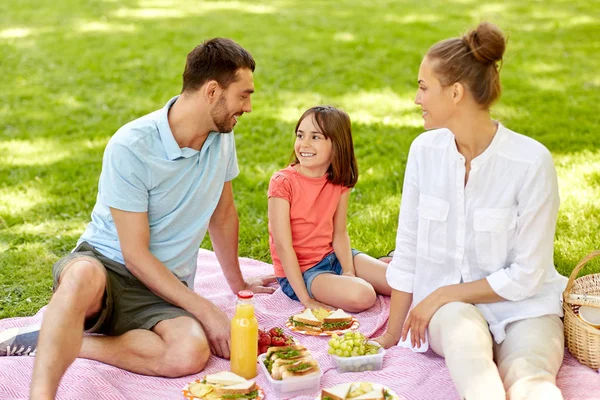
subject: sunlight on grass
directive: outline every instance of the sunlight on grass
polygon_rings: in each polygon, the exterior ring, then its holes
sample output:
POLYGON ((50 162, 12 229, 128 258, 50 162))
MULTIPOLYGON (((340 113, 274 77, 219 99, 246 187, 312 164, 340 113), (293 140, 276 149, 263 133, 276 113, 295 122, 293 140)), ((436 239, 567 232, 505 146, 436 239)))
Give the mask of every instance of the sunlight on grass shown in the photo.
POLYGON ((0 38, 5 39, 23 38, 31 35, 32 31, 30 28, 11 28, 0 31, 0 38))
POLYGON ((334 35, 333 39, 340 42, 351 42, 355 40, 355 38, 353 34, 349 32, 338 32, 334 35))
POLYGON ((388 87, 377 91, 360 91, 340 96, 326 98, 322 94, 311 92, 298 93, 294 92, 278 92, 278 96, 285 105, 276 112, 278 119, 287 122, 296 122, 301 114, 309 107, 319 104, 331 104, 341 108, 349 114, 353 122, 365 124, 379 124, 398 127, 403 126, 418 127, 422 126, 422 120, 417 106, 413 103, 412 93, 400 96, 388 87))
POLYGON ((431 23, 438 22, 442 18, 438 15, 431 13, 425 13, 420 14, 409 14, 403 15, 389 14, 384 16, 384 21, 388 22, 399 23, 411 23, 422 22, 431 23))
MULTIPOLYGON (((106 144, 105 138, 94 138, 96 139, 85 138, 78 140, 73 140, 67 143, 54 139, 40 138, 35 140, 14 140, 0 141, 0 160, 3 164, 15 166, 50 165, 70 157, 82 151, 82 149, 89 149, 93 150, 103 148, 106 144)), ((69 97, 64 95, 63 100, 68 101, 69 97)), ((76 102, 72 104, 75 107, 78 103, 76 102)))
POLYGON ((25 223, 15 228, 14 232, 24 235, 37 236, 51 236, 58 239, 65 237, 79 236, 85 228, 87 224, 76 220, 71 220, 67 221, 61 220, 55 221, 49 220, 39 223, 25 223))
POLYGON ((44 196, 40 190, 32 187, 28 187, 18 191, 11 187, 6 189, 4 188, 0 189, 0 214, 6 213, 15 214, 21 214, 32 209, 37 206, 45 202, 46 200, 44 196))
POLYGON ((84 33, 89 32, 134 32, 136 29, 135 25, 131 24, 117 24, 104 22, 92 21, 81 21, 76 29, 79 31, 84 33))
POLYGON ((121 8, 114 13, 115 16, 123 18, 153 19, 164 18, 183 18, 192 15, 204 15, 213 11, 229 10, 238 11, 254 14, 272 14, 277 10, 273 6, 257 4, 256 5, 233 1, 225 1, 203 2, 199 4, 194 2, 183 3, 179 1, 161 0, 139 1, 140 8, 121 8))
POLYGON ((59 143, 54 140, 48 139, 39 139, 35 141, 27 141, 13 140, 0 142, 0 159, 3 163, 14 166, 37 165, 48 165, 61 160, 69 156, 73 150, 67 150, 59 143))

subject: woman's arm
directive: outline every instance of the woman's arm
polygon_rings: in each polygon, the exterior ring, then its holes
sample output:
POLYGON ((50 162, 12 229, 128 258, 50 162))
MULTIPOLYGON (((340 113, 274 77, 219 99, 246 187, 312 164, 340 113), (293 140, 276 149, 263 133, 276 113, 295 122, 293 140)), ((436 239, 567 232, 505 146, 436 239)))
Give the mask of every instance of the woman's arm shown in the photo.
POLYGON ((334 215, 334 228, 332 244, 334 251, 343 271, 343 275, 355 276, 355 270, 352 255, 350 238, 347 229, 347 212, 350 193, 349 189, 342 194, 334 215))
POLYGON ((411 310, 403 325, 401 337, 404 341, 411 331, 411 342, 414 347, 419 347, 421 343, 425 343, 426 337, 425 333, 428 325, 435 312, 444 305, 451 302, 478 303, 493 303, 507 300, 497 294, 491 287, 486 279, 482 279, 472 282, 455 284, 442 287, 437 289, 418 304, 411 310))
POLYGON ((408 293, 392 289, 391 302, 389 319, 388 323, 388 327, 384 334, 374 339, 373 340, 381 344, 384 348, 388 348, 397 344, 400 339, 403 325, 411 305, 413 297, 412 293, 408 293))

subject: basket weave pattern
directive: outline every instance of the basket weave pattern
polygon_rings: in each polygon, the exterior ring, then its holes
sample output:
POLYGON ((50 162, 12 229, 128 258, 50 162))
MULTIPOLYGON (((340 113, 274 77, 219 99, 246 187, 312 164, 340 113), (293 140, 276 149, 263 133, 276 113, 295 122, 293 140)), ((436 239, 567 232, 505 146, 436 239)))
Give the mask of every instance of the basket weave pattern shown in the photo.
POLYGON ((586 256, 579 262, 570 275, 568 283, 563 295, 564 324, 565 332, 565 340, 570 353, 583 364, 595 369, 600 369, 600 329, 597 329, 584 322, 578 317, 579 307, 582 305, 586 305, 600 308, 600 274, 592 274, 577 278, 579 273, 586 263, 595 258, 600 256, 600 251, 594 251, 586 256))

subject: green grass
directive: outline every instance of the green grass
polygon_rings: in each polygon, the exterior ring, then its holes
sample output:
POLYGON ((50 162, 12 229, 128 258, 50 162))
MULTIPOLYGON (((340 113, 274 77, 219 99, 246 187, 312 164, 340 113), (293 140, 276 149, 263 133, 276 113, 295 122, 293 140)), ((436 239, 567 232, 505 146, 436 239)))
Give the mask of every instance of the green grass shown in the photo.
MULTIPOLYGON (((50 265, 72 248, 89 219, 95 199, 103 149, 109 138, 122 124, 158 108, 179 91, 186 54, 203 39, 216 36, 231 37, 253 53, 258 65, 255 74, 254 112, 244 116, 236 130, 241 175, 233 182, 241 222, 240 255, 269 262, 266 191, 270 174, 285 165, 292 145, 292 128, 304 109, 323 102, 342 107, 351 114, 361 176, 350 200, 349 229, 355 247, 377 256, 393 248, 404 168, 409 144, 422 130, 419 109, 412 103, 420 59, 429 46, 440 39, 460 34, 483 19, 498 23, 510 37, 502 73, 504 94, 492 111, 507 127, 540 140, 552 151, 559 175, 562 202, 555 244, 555 260, 559 271, 567 276, 581 257, 600 246, 600 119, 598 109, 600 74, 596 58, 600 50, 600 17, 597 3, 581 0, 479 2, 474 0, 444 1, 349 0, 257 1, 102 0, 22 0, 18 2, 0 2, 0 71, 2 75, 0 118, 0 318, 33 314, 48 301, 51 291, 50 265)), ((599 262, 584 272, 600 272, 599 262)))

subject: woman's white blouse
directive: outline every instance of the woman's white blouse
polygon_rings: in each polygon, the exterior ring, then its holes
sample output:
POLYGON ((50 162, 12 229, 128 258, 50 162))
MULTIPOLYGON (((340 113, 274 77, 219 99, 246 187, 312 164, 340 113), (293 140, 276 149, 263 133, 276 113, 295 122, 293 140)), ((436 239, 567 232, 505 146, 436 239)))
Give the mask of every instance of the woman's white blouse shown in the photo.
POLYGON ((486 278, 493 290, 508 301, 476 305, 489 324, 491 331, 497 343, 504 341, 506 324, 514 321, 550 314, 562 315, 560 296, 568 280, 557 272, 553 263, 553 246, 559 201, 556 173, 550 152, 539 142, 509 130, 499 124, 496 135, 487 149, 472 161, 468 181, 465 187, 465 159, 457 150, 454 135, 447 128, 425 132, 415 139, 410 148, 405 174, 394 257, 387 271, 387 280, 394 289, 413 294, 413 305, 417 304, 436 289, 444 286, 486 278))

